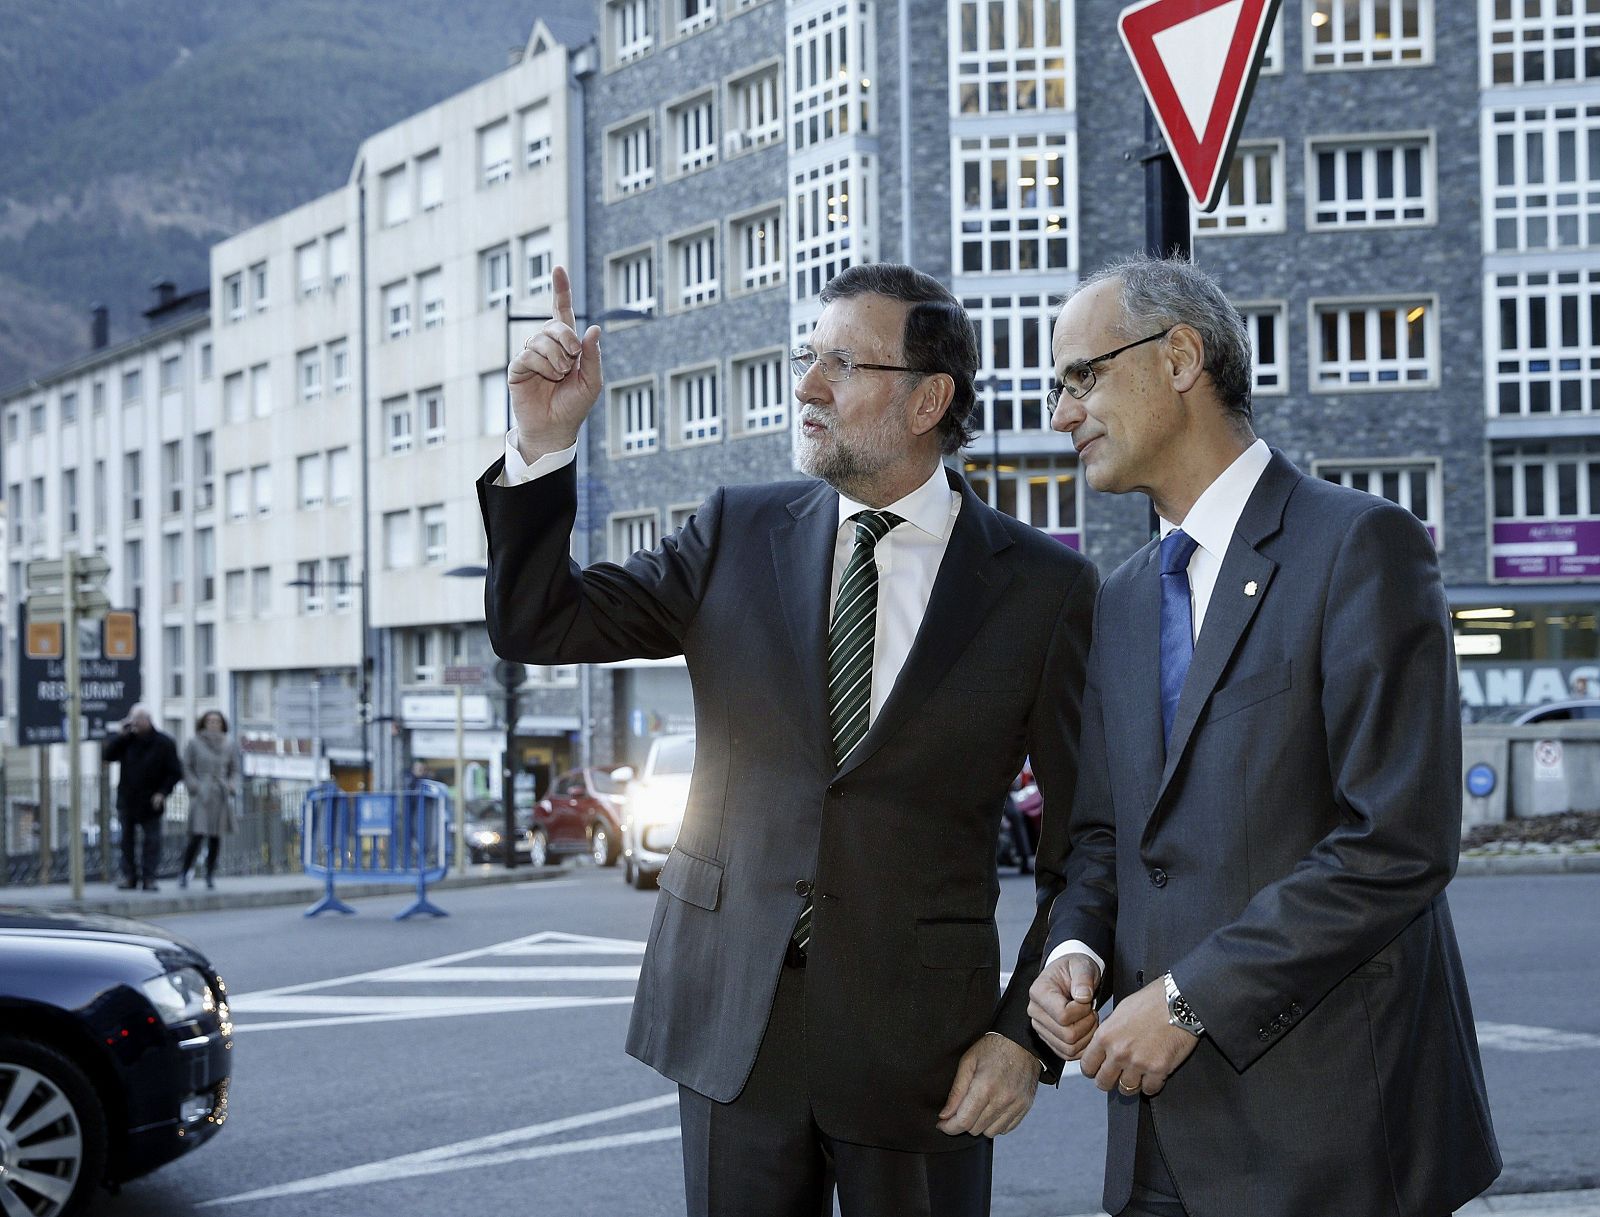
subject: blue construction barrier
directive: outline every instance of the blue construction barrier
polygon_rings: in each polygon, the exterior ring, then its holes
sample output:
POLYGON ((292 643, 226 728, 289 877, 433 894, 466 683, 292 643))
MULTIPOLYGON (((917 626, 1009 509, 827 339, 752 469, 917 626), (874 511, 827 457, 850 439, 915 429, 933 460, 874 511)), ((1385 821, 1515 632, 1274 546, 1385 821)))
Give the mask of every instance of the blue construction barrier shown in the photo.
POLYGON ((329 910, 353 915, 356 910, 336 897, 335 882, 341 878, 371 882, 416 883, 417 898, 394 918, 400 921, 420 912, 440 917, 449 915, 427 898, 427 883, 440 881, 447 873, 452 848, 452 801, 449 788, 438 782, 424 781, 403 792, 346 792, 329 783, 312 788, 302 802, 302 857, 304 873, 325 879, 325 895, 304 913, 308 918, 329 910))

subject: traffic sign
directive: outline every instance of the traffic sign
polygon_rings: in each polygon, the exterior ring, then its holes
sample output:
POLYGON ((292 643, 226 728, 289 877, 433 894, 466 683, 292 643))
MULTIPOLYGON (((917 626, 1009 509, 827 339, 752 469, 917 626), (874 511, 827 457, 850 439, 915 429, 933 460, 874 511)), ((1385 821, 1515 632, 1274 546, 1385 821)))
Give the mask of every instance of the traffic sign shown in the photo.
POLYGON ((1191 199, 1203 211, 1212 211, 1219 200, 1273 22, 1282 0, 1142 0, 1122 10, 1118 23, 1120 36, 1191 199))
POLYGON ((444 668, 443 683, 447 685, 478 685, 484 682, 487 674, 484 667, 475 665, 449 665, 444 668))
MULTIPOLYGON (((25 569, 27 586, 31 588, 60 587, 65 579, 65 559, 37 559, 27 563, 25 569)), ((110 575, 110 561, 100 554, 74 555, 75 574, 80 584, 103 582, 110 575)))
MULTIPOLYGON (((23 746, 67 742, 69 735, 66 713, 68 686, 64 632, 59 624, 34 622, 28 603, 18 606, 18 634, 21 644, 18 660, 16 743, 23 746), (55 654, 43 656, 32 653, 41 633, 55 638, 55 654)), ((123 720, 141 696, 142 684, 137 645, 112 646, 110 620, 94 629, 103 634, 99 657, 80 654, 78 663, 80 710, 91 736, 102 734, 113 724, 123 720)), ((137 638, 137 614, 130 611, 110 616, 124 619, 124 628, 137 638)))
MULTIPOLYGON (((65 592, 30 592, 27 601, 29 605, 31 619, 36 622, 64 622, 66 614, 65 592)), ((77 615, 81 618, 97 618, 107 613, 111 607, 110 597, 102 590, 80 591, 76 595, 77 615)))
POLYGON ((42 622, 29 620, 25 641, 25 656, 31 659, 61 659, 63 655, 63 626, 61 621, 42 622))

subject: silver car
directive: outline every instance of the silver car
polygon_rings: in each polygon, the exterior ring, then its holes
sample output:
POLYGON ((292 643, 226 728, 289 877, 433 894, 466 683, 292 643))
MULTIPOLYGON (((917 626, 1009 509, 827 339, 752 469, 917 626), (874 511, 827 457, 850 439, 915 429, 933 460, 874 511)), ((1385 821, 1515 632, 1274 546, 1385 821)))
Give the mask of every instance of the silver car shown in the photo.
POLYGON ((695 753, 694 734, 662 735, 653 740, 641 771, 630 785, 622 829, 623 876, 626 881, 642 891, 653 888, 678 835, 686 808, 695 753))

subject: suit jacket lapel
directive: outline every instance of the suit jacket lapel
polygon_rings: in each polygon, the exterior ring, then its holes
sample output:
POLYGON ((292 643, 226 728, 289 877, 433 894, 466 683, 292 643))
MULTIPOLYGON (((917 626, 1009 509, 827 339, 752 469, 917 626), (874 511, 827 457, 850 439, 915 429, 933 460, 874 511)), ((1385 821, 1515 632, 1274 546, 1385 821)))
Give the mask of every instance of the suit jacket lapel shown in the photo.
POLYGON ((787 506, 792 519, 776 526, 771 533, 771 547, 780 600, 801 677, 801 694, 805 701, 802 717, 814 726, 815 741, 831 769, 832 743, 827 694, 828 612, 830 599, 834 548, 838 527, 837 492, 820 481, 817 486, 787 506))
POLYGON ((1012 544, 994 510, 979 500, 959 475, 947 469, 950 485, 962 495, 962 504, 914 643, 891 692, 869 730, 841 767, 839 777, 851 772, 875 752, 923 702, 967 646, 1011 579, 1010 568, 997 555, 1012 544))
POLYGON ((1142 567, 1130 582, 1127 602, 1112 610, 1115 615, 1103 627, 1108 640, 1107 655, 1115 657, 1113 669, 1102 668, 1105 681, 1125 688, 1121 696, 1104 687, 1101 696, 1113 705, 1132 705, 1126 713, 1129 771, 1143 786, 1141 805, 1153 807, 1156 784, 1163 768, 1163 743, 1161 735, 1159 642, 1160 616, 1160 579, 1157 545, 1149 545, 1142 567))
MULTIPOLYGON (((1276 449, 1246 504, 1218 575, 1176 711, 1161 778, 1150 812, 1153 818, 1188 745, 1199 718, 1265 597, 1278 564, 1258 551, 1257 546, 1280 529, 1285 506, 1301 473, 1276 449), (1256 585, 1252 595, 1246 590, 1252 581, 1256 585)), ((1159 708, 1152 716, 1159 722, 1159 708)))

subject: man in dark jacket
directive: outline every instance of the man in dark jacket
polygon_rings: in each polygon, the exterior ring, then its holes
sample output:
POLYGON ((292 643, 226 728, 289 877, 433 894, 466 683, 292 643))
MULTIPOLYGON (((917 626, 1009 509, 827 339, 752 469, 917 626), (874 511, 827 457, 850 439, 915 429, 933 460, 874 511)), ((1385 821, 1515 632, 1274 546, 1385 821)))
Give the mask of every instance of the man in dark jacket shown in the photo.
POLYGON ((116 804, 121 832, 121 849, 124 879, 118 888, 131 891, 141 885, 145 891, 156 891, 161 849, 161 822, 166 798, 182 778, 182 767, 173 738, 156 729, 145 706, 135 705, 118 733, 105 743, 104 760, 121 765, 116 804), (135 836, 142 830, 142 850, 136 853, 135 836))

